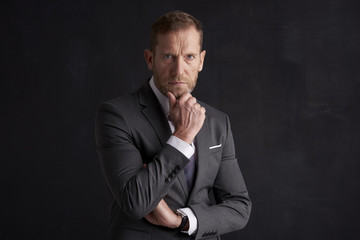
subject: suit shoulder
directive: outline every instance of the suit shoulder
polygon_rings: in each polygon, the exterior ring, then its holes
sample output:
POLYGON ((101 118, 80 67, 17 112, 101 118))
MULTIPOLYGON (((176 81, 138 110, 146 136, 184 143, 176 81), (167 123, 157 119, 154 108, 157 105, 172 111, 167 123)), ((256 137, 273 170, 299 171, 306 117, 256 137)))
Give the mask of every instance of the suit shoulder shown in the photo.
POLYGON ((138 97, 136 93, 128 93, 123 95, 107 100, 100 104, 99 108, 106 108, 108 107, 116 109, 116 110, 121 112, 127 109, 133 109, 138 107, 139 105, 138 97))
POLYGON ((207 104, 200 101, 199 100, 200 105, 202 105, 206 110, 206 120, 210 126, 211 126, 214 128, 219 129, 222 131, 228 128, 230 123, 230 121, 228 115, 224 112, 217 109, 207 104))
POLYGON ((218 119, 227 118, 227 114, 226 113, 211 106, 210 105, 200 101, 198 102, 206 109, 206 113, 207 117, 217 118, 218 119))

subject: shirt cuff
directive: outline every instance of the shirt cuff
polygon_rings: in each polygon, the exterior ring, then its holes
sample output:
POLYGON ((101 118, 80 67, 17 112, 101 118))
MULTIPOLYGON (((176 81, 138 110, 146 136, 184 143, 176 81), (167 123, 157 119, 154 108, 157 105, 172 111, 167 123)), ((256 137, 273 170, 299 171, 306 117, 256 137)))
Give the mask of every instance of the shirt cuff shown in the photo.
POLYGON ((181 231, 184 233, 188 233, 186 234, 191 235, 197 231, 197 219, 193 211, 189 208, 182 208, 177 210, 178 211, 183 214, 185 214, 188 218, 189 223, 189 227, 188 231, 181 231))
POLYGON ((195 151, 195 149, 190 145, 184 141, 177 137, 173 135, 168 139, 167 144, 168 144, 175 148, 179 151, 189 159, 194 155, 195 151))

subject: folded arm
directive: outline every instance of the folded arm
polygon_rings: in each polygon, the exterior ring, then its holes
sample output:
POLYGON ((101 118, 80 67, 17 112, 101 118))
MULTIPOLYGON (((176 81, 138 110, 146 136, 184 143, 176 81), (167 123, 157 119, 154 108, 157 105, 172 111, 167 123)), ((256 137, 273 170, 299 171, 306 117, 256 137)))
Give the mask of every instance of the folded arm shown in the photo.
POLYGON ((196 237, 196 239, 222 234, 242 229, 247 223, 249 219, 251 210, 251 202, 235 155, 235 151, 232 133, 230 127, 229 119, 226 116, 226 122, 227 126, 225 142, 222 145, 222 155, 220 166, 212 188, 216 202, 217 203, 213 205, 202 203, 191 204, 189 207, 193 210, 198 220, 198 227, 196 237))
POLYGON ((97 148, 105 178, 108 185, 113 196, 123 211, 128 215, 134 218, 138 219, 142 218, 153 210, 167 193, 177 175, 184 167, 189 160, 182 154, 170 145, 165 145, 153 159, 143 159, 141 153, 134 144, 134 140, 126 120, 114 105, 110 103, 105 103, 100 106, 97 116, 96 132, 97 148), (147 168, 143 168, 143 163, 148 163, 147 168), (168 178, 169 174, 173 174, 174 177, 168 178))

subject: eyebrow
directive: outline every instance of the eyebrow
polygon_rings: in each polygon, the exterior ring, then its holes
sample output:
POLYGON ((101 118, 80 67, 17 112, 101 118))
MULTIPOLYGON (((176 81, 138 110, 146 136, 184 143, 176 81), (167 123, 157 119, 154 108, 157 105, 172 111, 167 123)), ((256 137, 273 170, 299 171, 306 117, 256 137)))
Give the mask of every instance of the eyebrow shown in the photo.
MULTIPOLYGON (((176 54, 169 52, 162 52, 164 53, 160 53, 160 55, 169 55, 178 56, 178 54, 176 54)), ((191 55, 196 56, 200 55, 197 53, 190 52, 188 53, 182 54, 186 56, 187 55, 191 55)))

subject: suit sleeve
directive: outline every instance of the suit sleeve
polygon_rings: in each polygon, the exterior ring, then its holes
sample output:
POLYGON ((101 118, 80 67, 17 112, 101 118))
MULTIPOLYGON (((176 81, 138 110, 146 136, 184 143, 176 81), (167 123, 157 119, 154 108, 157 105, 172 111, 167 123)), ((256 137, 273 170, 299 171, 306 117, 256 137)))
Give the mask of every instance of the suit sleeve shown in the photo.
POLYGON ((190 206, 198 219, 198 230, 196 234, 196 239, 222 234, 238 230, 244 228, 248 221, 251 210, 251 202, 236 158, 235 153, 233 138, 228 117, 226 115, 226 137, 222 153, 220 166, 213 186, 213 190, 216 202, 216 205, 209 205, 201 203, 190 206))
POLYGON ((142 155, 136 146, 134 138, 128 123, 129 121, 119 110, 114 104, 108 102, 102 104, 98 109, 96 121, 96 138, 97 150, 105 177, 106 182, 113 197, 117 202, 122 210, 128 215, 136 219, 140 219, 153 210, 168 191, 177 175, 182 170, 189 160, 181 153, 173 147, 169 145, 164 146, 153 159, 142 159, 142 155), (146 168, 142 167, 145 162, 148 163, 146 168))

